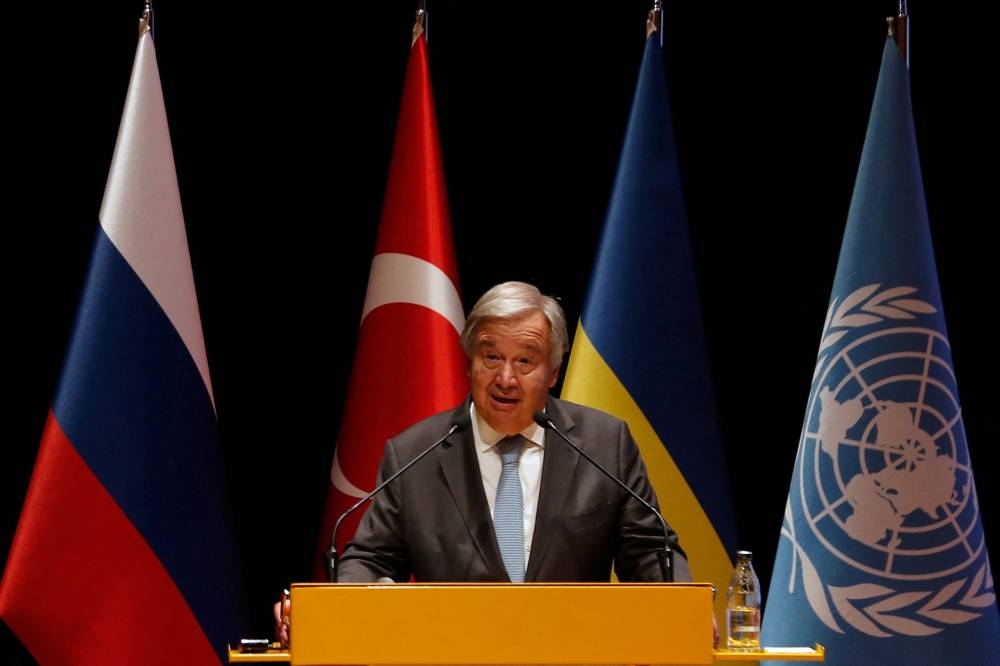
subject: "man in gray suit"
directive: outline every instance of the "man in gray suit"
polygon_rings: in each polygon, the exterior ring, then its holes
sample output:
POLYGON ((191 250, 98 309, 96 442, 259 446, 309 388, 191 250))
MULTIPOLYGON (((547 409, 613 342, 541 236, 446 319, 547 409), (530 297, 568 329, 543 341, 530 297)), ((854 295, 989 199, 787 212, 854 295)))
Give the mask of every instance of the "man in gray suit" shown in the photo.
MULTIPOLYGON (((612 567, 620 581, 663 581, 658 554, 665 550, 660 520, 559 437, 536 423, 535 414, 540 411, 570 440, 652 506, 658 503, 636 444, 625 422, 604 412, 550 397, 569 345, 566 318, 560 305, 530 284, 510 281, 493 287, 478 300, 468 317, 460 340, 469 360, 471 396, 458 407, 422 420, 387 442, 379 471, 378 484, 411 461, 457 425, 455 431, 374 498, 338 565, 338 582, 409 581, 485 582, 489 581, 564 582, 609 581, 612 567), (519 496, 513 556, 509 543, 512 530, 500 528, 498 489, 502 482, 501 443, 516 438, 519 496)), ((667 526, 675 581, 691 581, 691 573, 675 532, 667 526)), ((278 623, 279 636, 287 641, 287 630, 278 623)))
MULTIPOLYGON (((527 581, 562 582, 609 581, 612 565, 621 581, 662 581, 657 553, 663 550, 663 531, 655 515, 559 438, 536 423, 534 414, 542 410, 568 438, 653 506, 657 503, 637 446, 625 422, 600 411, 551 397, 569 341, 562 306, 530 284, 509 281, 492 288, 478 300, 468 318, 460 340, 469 360, 471 395, 462 405, 417 423, 387 442, 379 472, 380 483, 446 433, 452 424, 466 424, 374 498, 339 564, 338 581, 369 582, 384 578, 400 581, 527 581), (516 434, 524 437, 518 465, 523 504, 525 571, 508 572, 501 555, 493 519, 501 465, 497 442, 516 434)), ((676 581, 692 579, 675 532, 669 531, 676 581)))

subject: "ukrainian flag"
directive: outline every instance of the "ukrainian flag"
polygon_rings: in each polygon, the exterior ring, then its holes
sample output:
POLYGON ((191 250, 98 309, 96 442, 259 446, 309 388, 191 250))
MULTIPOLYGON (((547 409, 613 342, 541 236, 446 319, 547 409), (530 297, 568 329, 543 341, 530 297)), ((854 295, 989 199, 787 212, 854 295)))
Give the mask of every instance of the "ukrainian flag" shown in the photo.
MULTIPOLYGON (((691 250, 658 33, 654 32, 647 40, 621 158, 589 288, 575 337, 561 397, 605 410, 626 420, 639 444, 665 518, 678 533, 696 579, 724 587, 732 571, 730 555, 737 547, 734 517, 710 378, 691 250)), ((726 594, 716 597, 716 613, 722 628, 726 594)))

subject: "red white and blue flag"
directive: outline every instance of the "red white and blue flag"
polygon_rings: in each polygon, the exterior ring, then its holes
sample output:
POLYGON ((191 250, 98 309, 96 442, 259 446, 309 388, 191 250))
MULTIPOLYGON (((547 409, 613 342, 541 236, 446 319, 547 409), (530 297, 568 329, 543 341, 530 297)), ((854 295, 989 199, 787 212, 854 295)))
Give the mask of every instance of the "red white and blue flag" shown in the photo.
POLYGON ((0 589, 0 615, 41 664, 217 664, 223 661, 227 644, 240 636, 245 607, 217 435, 216 413, 153 42, 148 29, 140 36, 120 129, 100 214, 99 228, 75 326, 0 589))

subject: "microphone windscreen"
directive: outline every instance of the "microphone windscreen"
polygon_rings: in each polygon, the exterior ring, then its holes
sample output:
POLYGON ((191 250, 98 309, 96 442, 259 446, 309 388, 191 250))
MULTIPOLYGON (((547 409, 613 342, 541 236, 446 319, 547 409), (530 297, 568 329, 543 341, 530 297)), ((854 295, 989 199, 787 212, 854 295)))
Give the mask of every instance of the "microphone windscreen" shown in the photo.
POLYGON ((469 426, 471 419, 470 412, 466 409, 462 409, 457 417, 453 418, 452 425, 455 429, 454 432, 460 432, 465 430, 469 426))

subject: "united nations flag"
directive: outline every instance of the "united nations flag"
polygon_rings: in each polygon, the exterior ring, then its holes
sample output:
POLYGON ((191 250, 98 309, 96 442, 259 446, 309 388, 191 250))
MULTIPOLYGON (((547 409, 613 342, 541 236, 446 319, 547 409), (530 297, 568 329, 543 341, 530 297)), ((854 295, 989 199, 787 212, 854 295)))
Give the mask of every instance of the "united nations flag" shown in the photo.
POLYGON ((771 646, 824 644, 827 664, 981 665, 1000 661, 1000 622, 938 284, 911 111, 908 71, 894 39, 887 41, 812 382, 763 620, 762 643, 771 646))

